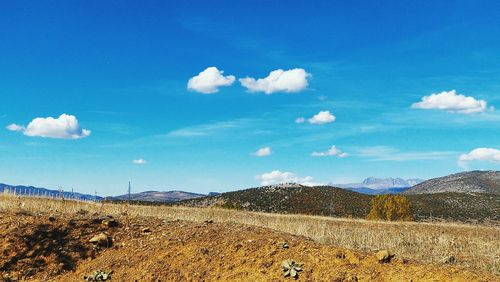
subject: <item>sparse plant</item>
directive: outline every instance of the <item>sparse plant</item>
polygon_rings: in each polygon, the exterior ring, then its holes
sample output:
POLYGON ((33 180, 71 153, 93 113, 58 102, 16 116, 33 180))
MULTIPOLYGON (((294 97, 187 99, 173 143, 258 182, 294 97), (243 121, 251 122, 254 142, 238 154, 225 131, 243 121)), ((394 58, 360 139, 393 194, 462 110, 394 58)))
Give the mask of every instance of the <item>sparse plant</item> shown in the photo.
POLYGON ((288 242, 282 242, 278 244, 284 249, 288 249, 289 247, 289 246, 288 242))
POLYGON ((112 275, 113 271, 107 271, 109 272, 103 271, 98 269, 91 274, 87 276, 84 276, 84 281, 104 281, 111 280, 111 273, 112 275))
POLYGON ((289 276, 295 279, 299 278, 298 277, 298 272, 300 272, 304 269, 302 269, 303 265, 302 263, 299 263, 289 259, 288 259, 282 262, 282 268, 284 273, 284 277, 289 277, 289 276))

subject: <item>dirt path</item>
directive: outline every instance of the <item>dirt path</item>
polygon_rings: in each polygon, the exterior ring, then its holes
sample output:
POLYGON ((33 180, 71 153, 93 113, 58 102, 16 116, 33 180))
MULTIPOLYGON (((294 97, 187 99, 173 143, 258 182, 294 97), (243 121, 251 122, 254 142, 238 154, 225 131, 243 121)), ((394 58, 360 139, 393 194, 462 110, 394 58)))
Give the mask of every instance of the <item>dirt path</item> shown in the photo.
POLYGON ((374 254, 365 254, 319 244, 309 239, 276 232, 267 229, 233 224, 206 223, 202 224, 182 221, 169 221, 152 218, 136 218, 127 223, 126 218, 117 218, 118 227, 109 227, 102 223, 110 220, 86 214, 74 215, 65 218, 58 216, 49 220, 49 215, 10 214, 0 213, 0 266, 1 278, 5 281, 25 280, 52 281, 83 281, 83 277, 97 270, 112 271, 112 281, 292 281, 291 277, 283 278, 282 261, 289 259, 303 263, 303 271, 299 272, 298 281, 500 281, 499 277, 487 273, 444 265, 422 265, 396 256, 390 263, 380 263, 374 254), (113 239, 112 246, 93 248, 88 239, 100 233, 104 233, 113 239))

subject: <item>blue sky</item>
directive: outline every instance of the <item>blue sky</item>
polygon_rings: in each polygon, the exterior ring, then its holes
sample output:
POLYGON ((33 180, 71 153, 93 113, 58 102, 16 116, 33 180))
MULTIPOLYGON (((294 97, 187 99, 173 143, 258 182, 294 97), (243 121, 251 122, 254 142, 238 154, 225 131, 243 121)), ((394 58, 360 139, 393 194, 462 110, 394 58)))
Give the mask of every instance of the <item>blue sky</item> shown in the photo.
POLYGON ((500 4, 496 1, 441 1, 437 3, 413 1, 189 1, 6 1, 0 4, 0 87, 0 182, 70 189, 103 195, 125 193, 129 179, 135 190, 164 190, 179 189, 196 192, 227 191, 283 180, 311 183, 341 183, 359 181, 369 176, 415 178, 429 178, 471 169, 500 169, 500 4), (283 70, 278 81, 261 80, 276 70, 283 70), (201 80, 188 90, 188 81, 199 74, 201 80), (218 68, 210 75, 201 72, 210 67, 218 68), (255 78, 244 86, 240 79, 255 78))

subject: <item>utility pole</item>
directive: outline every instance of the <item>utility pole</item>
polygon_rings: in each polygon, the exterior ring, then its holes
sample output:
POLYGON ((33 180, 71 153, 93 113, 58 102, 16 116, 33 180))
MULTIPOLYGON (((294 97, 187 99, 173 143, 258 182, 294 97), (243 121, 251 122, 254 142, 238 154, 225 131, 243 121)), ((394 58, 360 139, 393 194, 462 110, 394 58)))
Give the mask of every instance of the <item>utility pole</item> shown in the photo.
POLYGON ((128 187, 128 203, 130 206, 131 196, 131 183, 129 180, 128 187))

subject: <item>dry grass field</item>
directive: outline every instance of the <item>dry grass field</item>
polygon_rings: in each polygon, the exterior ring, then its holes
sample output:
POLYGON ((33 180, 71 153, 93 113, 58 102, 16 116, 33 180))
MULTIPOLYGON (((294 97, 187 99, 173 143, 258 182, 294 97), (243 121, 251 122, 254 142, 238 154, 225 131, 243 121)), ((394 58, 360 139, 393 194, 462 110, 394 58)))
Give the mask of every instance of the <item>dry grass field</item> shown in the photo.
POLYGON ((0 211, 29 212, 33 213, 42 212, 62 216, 83 210, 98 214, 126 215, 131 218, 138 217, 151 217, 172 220, 176 219, 197 222, 209 220, 220 223, 234 223, 265 227, 287 233, 308 237, 320 243, 359 251, 370 252, 381 249, 388 249, 392 251, 398 256, 413 259, 421 262, 442 264, 448 258, 453 257, 456 266, 487 271, 495 275, 500 275, 500 228, 493 226, 469 225, 446 223, 380 222, 342 218, 296 215, 285 215, 239 211, 216 208, 197 208, 154 206, 128 206, 123 204, 97 203, 23 197, 18 197, 13 195, 3 194, 0 198, 0 211))

